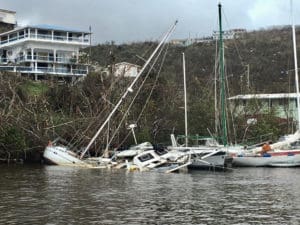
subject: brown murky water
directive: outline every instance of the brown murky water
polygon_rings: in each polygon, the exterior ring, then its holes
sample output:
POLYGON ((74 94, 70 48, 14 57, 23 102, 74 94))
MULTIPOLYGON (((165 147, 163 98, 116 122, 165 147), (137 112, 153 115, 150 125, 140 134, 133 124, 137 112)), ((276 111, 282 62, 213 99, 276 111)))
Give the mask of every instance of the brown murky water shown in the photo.
POLYGON ((289 169, 277 168, 249 168, 237 169, 231 172, 219 172, 197 171, 185 174, 167 174, 147 172, 143 173, 128 173, 122 170, 114 171, 91 169, 82 169, 54 166, 0 165, 0 224, 300 224, 300 168, 289 169))

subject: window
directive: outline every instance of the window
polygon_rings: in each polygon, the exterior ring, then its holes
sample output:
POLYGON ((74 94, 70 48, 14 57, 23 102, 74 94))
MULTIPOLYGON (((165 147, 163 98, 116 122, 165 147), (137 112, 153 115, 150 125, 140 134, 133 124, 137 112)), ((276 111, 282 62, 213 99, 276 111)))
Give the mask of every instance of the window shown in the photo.
POLYGON ((137 158, 142 162, 144 162, 150 160, 154 158, 153 155, 152 156, 149 152, 148 154, 143 155, 137 158))
POLYGON ((165 149, 159 149, 155 150, 155 153, 160 156, 168 153, 165 149))

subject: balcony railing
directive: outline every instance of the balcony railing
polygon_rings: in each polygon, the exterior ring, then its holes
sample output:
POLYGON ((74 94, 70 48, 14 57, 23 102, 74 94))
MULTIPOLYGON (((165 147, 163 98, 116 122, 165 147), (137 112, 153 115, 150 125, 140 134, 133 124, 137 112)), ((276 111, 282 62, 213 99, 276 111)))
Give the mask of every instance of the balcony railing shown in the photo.
POLYGON ((4 64, 5 63, 11 62, 15 63, 16 62, 33 61, 46 62, 50 62, 55 63, 53 62, 62 63, 66 63, 68 64, 73 63, 77 63, 77 60, 71 57, 56 57, 56 59, 55 60, 54 56, 42 56, 36 55, 32 57, 31 55, 26 55, 28 56, 20 56, 18 57, 13 61, 7 58, 0 58, 0 63, 4 64))
POLYGON ((8 61, 8 59, 6 58, 0 58, 0 63, 3 64, 7 63, 8 61))
POLYGON ((33 69, 32 71, 47 73, 62 74, 78 75, 82 75, 87 74, 87 70, 79 69, 73 69, 73 70, 65 68, 53 68, 41 67, 37 67, 37 68, 35 71, 33 67, 32 69, 33 69))
POLYGON ((58 74, 68 76, 79 76, 86 75, 88 71, 86 70, 88 69, 75 69, 71 70, 66 68, 53 68, 41 67, 33 68, 35 67, 17 66, 0 66, 0 71, 4 71, 19 72, 24 73, 43 74, 58 74))
POLYGON ((26 34, 12 37, 12 38, 7 39, 3 40, 0 41, 0 45, 1 45, 13 42, 26 38, 31 39, 44 40, 55 41, 59 41, 75 43, 85 43, 85 44, 89 43, 89 39, 81 37, 72 37, 53 35, 54 36, 47 34, 37 34, 29 33, 31 34, 26 34))

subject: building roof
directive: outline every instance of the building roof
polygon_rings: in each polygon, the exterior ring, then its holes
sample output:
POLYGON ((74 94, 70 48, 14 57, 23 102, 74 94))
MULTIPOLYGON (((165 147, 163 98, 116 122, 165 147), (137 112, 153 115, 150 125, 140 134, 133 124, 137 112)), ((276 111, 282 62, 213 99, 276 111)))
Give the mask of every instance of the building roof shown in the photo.
POLYGON ((12 14, 16 14, 16 11, 7 10, 3 9, 0 9, 0 12, 11 13, 12 14))
POLYGON ((42 24, 40 25, 28 25, 20 27, 14 28, 16 29, 0 34, 3 35, 4 35, 15 32, 16 31, 21 30, 26 28, 43 29, 47 30, 62 31, 77 33, 91 34, 90 33, 90 32, 68 28, 63 27, 54 25, 42 24))
POLYGON ((80 33, 89 33, 91 32, 76 29, 68 28, 60 26, 45 24, 41 24, 37 25, 29 26, 27 27, 41 29, 51 30, 62 31, 66 31, 80 33))
POLYGON ((274 93, 272 94, 252 94, 242 95, 238 95, 228 98, 230 100, 241 100, 258 99, 282 99, 291 98, 295 98, 297 97, 297 93, 274 93))

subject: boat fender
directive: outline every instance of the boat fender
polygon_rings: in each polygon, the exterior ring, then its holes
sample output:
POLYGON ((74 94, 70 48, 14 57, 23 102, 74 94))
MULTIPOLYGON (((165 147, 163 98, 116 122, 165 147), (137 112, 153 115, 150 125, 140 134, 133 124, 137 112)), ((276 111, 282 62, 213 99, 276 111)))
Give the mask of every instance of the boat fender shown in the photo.
POLYGON ((138 167, 134 165, 130 165, 128 169, 128 171, 132 172, 137 171, 138 171, 138 167))

